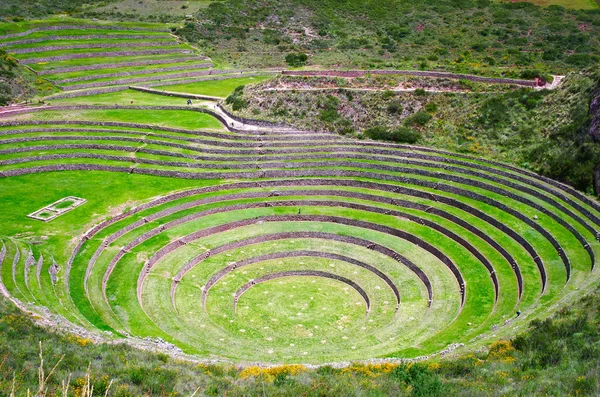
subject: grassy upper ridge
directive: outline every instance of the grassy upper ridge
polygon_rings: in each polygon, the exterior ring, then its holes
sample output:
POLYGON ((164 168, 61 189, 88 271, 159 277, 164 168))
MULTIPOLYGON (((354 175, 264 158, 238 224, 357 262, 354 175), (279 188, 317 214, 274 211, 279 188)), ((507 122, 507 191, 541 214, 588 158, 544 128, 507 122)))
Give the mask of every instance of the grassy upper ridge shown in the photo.
POLYGON ((116 397, 149 396, 188 396, 196 391, 196 395, 217 396, 234 396, 265 395, 347 396, 350 389, 355 396, 482 396, 521 395, 574 396, 597 395, 600 390, 598 379, 600 347, 600 290, 596 290, 577 302, 562 309, 551 319, 531 322, 529 329, 510 341, 499 341, 477 352, 456 357, 403 364, 356 364, 338 369, 327 366, 311 369, 301 366, 284 366, 268 368, 197 364, 143 351, 124 345, 94 344, 87 338, 51 333, 36 324, 11 303, 0 297, 0 396, 9 396, 14 383, 15 396, 27 395, 27 389, 38 390, 39 342, 43 345, 44 368, 46 375, 63 358, 48 380, 46 396, 62 396, 62 382, 70 379, 70 392, 80 396, 85 383, 88 366, 95 395, 103 396, 112 380, 108 395, 116 397))
POLYGON ((401 0, 387 1, 370 1, 296 0, 283 3, 274 0, 262 1, 227 0, 213 3, 198 12, 198 23, 189 23, 177 32, 192 42, 200 42, 213 58, 223 59, 234 65, 282 65, 287 54, 309 53, 308 65, 371 68, 403 68, 440 69, 487 74, 519 75, 521 70, 535 68, 557 73, 589 66, 599 59, 600 15, 596 10, 571 10, 558 6, 544 8, 528 3, 507 3, 487 1, 452 1, 448 0, 417 2, 401 0))

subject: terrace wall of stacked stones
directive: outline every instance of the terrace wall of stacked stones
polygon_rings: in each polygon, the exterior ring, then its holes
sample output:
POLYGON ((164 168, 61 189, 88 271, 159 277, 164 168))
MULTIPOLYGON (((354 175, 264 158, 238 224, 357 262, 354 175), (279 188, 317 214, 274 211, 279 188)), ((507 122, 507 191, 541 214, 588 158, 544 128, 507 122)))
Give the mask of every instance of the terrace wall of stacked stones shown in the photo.
POLYGON ((146 28, 124 25, 109 26, 99 25, 67 25, 45 26, 31 29, 27 31, 0 36, 1 45, 9 54, 13 54, 18 60, 46 78, 59 84, 61 88, 70 90, 115 85, 120 83, 111 81, 114 77, 127 76, 134 81, 154 81, 196 76, 212 73, 207 69, 212 66, 206 57, 196 53, 195 49, 179 42, 163 28, 146 28), (136 75, 144 76, 136 79, 136 75))

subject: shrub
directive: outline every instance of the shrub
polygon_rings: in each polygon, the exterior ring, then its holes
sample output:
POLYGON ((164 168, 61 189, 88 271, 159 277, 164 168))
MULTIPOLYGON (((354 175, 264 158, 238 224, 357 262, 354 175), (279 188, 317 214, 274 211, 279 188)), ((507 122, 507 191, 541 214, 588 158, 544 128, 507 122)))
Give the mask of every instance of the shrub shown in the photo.
POLYGON ((167 363, 169 359, 169 355, 164 353, 159 353, 158 352, 157 357, 161 362, 166 363, 167 363))
POLYGON ((396 93, 393 91, 389 90, 385 90, 382 95, 383 99, 387 100, 392 98, 396 96, 396 93))
POLYGON ((487 43, 473 43, 471 47, 474 51, 479 52, 483 52, 488 47, 487 43))
POLYGON ((439 377, 430 370, 424 364, 409 364, 405 366, 399 366, 391 372, 391 376, 395 379, 404 383, 412 388, 412 391, 411 395, 416 397, 441 396, 447 392, 447 387, 442 382, 439 377))
POLYGON ((419 111, 410 116, 405 119, 405 123, 406 125, 417 126, 423 126, 429 122, 432 118, 433 117, 429 114, 423 111, 419 111))
POLYGON ((339 117, 339 115, 336 109, 325 109, 320 112, 319 117, 320 120, 328 123, 332 123, 336 121, 339 117))
POLYGON ((285 60, 288 65, 292 67, 297 67, 304 66, 307 62, 308 58, 307 54, 301 53, 291 53, 287 55, 286 54, 285 60))
POLYGON ((413 144, 417 142, 420 138, 420 134, 417 132, 405 127, 400 127, 394 130, 391 130, 382 126, 377 126, 368 129, 363 132, 364 135, 371 139, 378 140, 384 140, 391 141, 399 143, 404 143, 413 144))
POLYGON ((335 368, 329 365, 325 365, 317 368, 316 373, 322 376, 330 376, 334 374, 335 374, 336 370, 335 368))
POLYGON ((364 135, 372 139, 377 140, 385 140, 389 134, 389 130, 386 128, 382 126, 377 126, 364 130, 363 133, 364 135))
POLYGON ((420 140, 421 135, 417 132, 405 127, 400 127, 391 132, 391 140, 395 142, 413 144, 420 140))
POLYGON ((136 385, 141 385, 144 380, 146 376, 146 371, 142 368, 137 367, 132 369, 131 369, 129 373, 129 378, 130 382, 136 385))
POLYGON ((295 376, 307 371, 306 366, 295 364, 290 365, 286 365, 264 368, 256 366, 249 366, 244 368, 239 374, 240 379, 245 379, 250 377, 261 378, 269 382, 275 382, 278 378, 279 386, 286 384, 286 376, 295 376))
POLYGON ((248 105, 247 101, 243 97, 243 93, 245 86, 241 85, 236 88, 233 93, 226 98, 225 103, 231 105, 233 111, 238 111, 243 109, 247 107, 248 105))
MULTIPOLYGON (((278 31, 270 29, 265 29, 262 33, 263 36, 262 39, 265 44, 278 45, 281 43, 281 35, 278 31)), ((287 62, 287 58, 286 56, 286 60, 287 62)))
POLYGON ((489 349, 489 353, 487 359, 492 360, 506 362, 512 362, 515 350, 510 341, 500 340, 493 343, 492 344, 489 349))
POLYGON ((520 78, 525 79, 534 79, 540 77, 544 76, 543 75, 539 70, 525 70, 520 74, 520 78))
POLYGON ((424 110, 430 113, 434 113, 438 110, 438 106, 437 104, 433 102, 429 102, 424 106, 424 110))
POLYGON ((337 109, 339 104, 339 99, 332 95, 328 95, 325 99, 323 106, 323 110, 320 111, 319 118, 323 121, 329 123, 333 123, 340 118, 340 116, 337 109))
POLYGON ((401 102, 399 101, 392 101, 392 102, 388 104, 387 109, 388 113, 393 114, 397 114, 402 113, 403 109, 403 106, 401 102))

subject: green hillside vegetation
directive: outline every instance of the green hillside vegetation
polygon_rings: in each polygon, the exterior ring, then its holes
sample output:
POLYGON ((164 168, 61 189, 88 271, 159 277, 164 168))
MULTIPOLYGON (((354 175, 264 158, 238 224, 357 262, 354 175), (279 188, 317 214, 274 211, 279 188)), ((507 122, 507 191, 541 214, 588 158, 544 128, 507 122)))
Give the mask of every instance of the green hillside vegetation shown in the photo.
POLYGON ((10 56, 4 51, 0 49, 0 107, 13 102, 29 99, 35 96, 44 96, 56 92, 56 89, 49 83, 41 79, 19 64, 14 58, 10 56))
POLYGON ((499 73, 518 76, 522 70, 531 68, 560 73, 592 65, 599 60, 600 14, 595 10, 571 10, 558 6, 540 8, 528 3, 508 3, 488 1, 453 1, 447 0, 419 2, 399 0, 391 1, 331 1, 297 0, 288 2, 227 0, 216 2, 198 12, 199 23, 189 23, 177 32, 192 42, 199 42, 211 57, 225 60, 233 65, 285 65, 286 56, 293 53, 309 53, 308 64, 322 67, 335 66, 367 68, 441 69, 488 74, 499 73))
POLYGON ((26 1, 10 0, 4 0, 0 6, 0 17, 8 18, 12 18, 16 20, 21 20, 25 18, 40 17, 60 13, 74 13, 82 11, 87 7, 93 6, 104 5, 115 0, 30 0, 26 1))
POLYGON ((596 395, 600 390, 597 380, 600 315, 598 310, 600 291, 596 291, 574 304, 563 308, 551 319, 531 323, 530 328, 511 341, 498 341, 481 351, 456 357, 403 364, 355 364, 338 369, 327 366, 312 370, 302 366, 282 366, 270 368, 249 367, 243 368, 220 364, 191 363, 162 354, 149 353, 124 345, 97 344, 84 337, 49 333, 45 328, 34 325, 31 319, 0 297, 0 389, 3 396, 27 394, 26 390, 38 391, 39 342, 43 347, 44 371, 47 376, 45 397, 62 396, 63 384, 69 384, 68 395, 80 396, 85 385, 92 385, 95 397, 107 395, 117 397, 157 396, 222 395, 234 396, 265 395, 346 396, 349 389, 357 396, 387 395, 430 397, 442 395, 459 396, 544 395, 552 396, 577 395, 596 395))
MULTIPOLYGON (((541 6, 561 6, 566 8, 579 9, 597 9, 599 6, 598 2, 594 0, 529 0, 527 2, 541 6)), ((523 1, 519 0, 517 1, 523 1)))

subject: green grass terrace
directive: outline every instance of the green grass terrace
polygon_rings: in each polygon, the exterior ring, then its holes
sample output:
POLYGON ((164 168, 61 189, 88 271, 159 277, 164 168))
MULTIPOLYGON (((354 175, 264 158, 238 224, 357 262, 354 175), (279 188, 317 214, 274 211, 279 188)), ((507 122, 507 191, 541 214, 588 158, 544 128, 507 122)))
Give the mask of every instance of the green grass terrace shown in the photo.
MULTIPOLYGON (((241 362, 314 363, 381 358, 407 358, 433 354, 456 344, 477 346, 499 337, 510 336, 534 318, 545 317, 558 306, 598 283, 596 259, 599 252, 600 204, 569 187, 510 165, 435 149, 345 138, 339 135, 264 126, 245 130, 229 129, 194 105, 185 110, 144 108, 158 103, 180 105, 181 99, 130 91, 81 98, 98 108, 41 111, 0 119, 0 174, 1 224, 0 281, 10 295, 32 309, 42 306, 76 324, 119 338, 129 336, 159 338, 202 358, 241 362), (48 222, 26 218, 31 213, 70 195, 88 201, 48 222), (105 107, 132 100, 139 109, 105 107)), ((164 86, 164 90, 225 96, 238 86, 264 77, 243 77, 229 80, 164 86)), ((73 105, 73 98, 53 102, 53 106, 73 105)))

